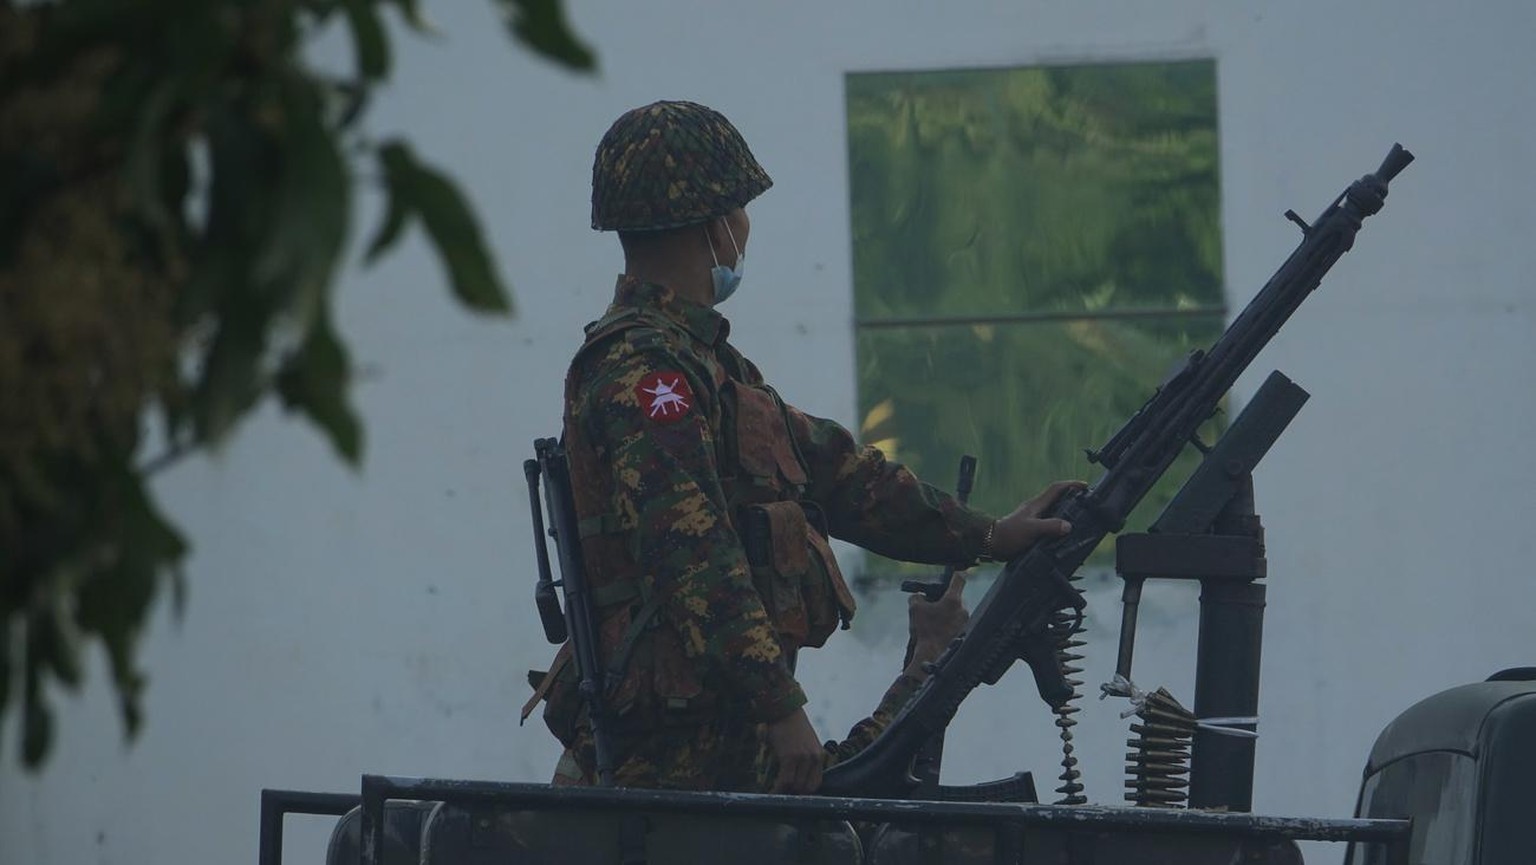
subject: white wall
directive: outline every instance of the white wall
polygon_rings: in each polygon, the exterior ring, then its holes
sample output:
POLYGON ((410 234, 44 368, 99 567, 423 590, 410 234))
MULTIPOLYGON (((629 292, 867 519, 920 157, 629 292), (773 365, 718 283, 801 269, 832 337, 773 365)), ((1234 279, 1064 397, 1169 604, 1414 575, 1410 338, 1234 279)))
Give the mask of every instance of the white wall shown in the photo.
MULTIPOLYGON (((1533 489, 1536 485, 1533 314, 1536 218, 1532 203, 1536 6, 1523 2, 1211 2, 691 3, 674 0, 637 6, 576 2, 571 16, 600 52, 604 72, 596 81, 567 76, 509 47, 485 3, 435 4, 440 39, 402 41, 396 81, 370 121, 380 134, 402 128, 471 190, 517 295, 516 321, 476 321, 449 302, 437 266, 417 239, 378 268, 346 274, 340 322, 367 377, 355 392, 370 434, 364 471, 343 470, 312 431, 268 410, 221 457, 180 466, 157 489, 194 542, 186 619, 161 614, 144 643, 151 678, 144 735, 124 746, 100 662, 84 695, 66 698, 56 756, 40 778, 20 774, 12 722, 0 762, 0 859, 8 863, 252 861, 261 787, 354 790, 360 772, 544 780, 557 752, 541 726, 516 727, 525 669, 548 658, 529 600, 532 560, 519 461, 557 422, 562 372, 583 323, 601 312, 620 262, 614 241, 586 229, 590 155, 598 137, 620 111, 659 98, 690 98, 721 108, 742 130, 777 185, 753 206, 752 270, 729 312, 740 345, 797 405, 851 422, 854 406, 843 74, 855 71, 1195 57, 1217 59, 1229 300, 1243 304, 1297 241, 1284 209, 1310 216, 1400 140, 1419 156, 1349 255, 1255 366, 1242 391, 1280 367, 1314 394, 1256 480, 1269 533, 1271 572, 1256 810, 1279 814, 1345 816, 1372 737, 1400 708, 1438 689, 1534 660, 1530 636, 1533 489)), ((950 741, 948 781, 979 780, 1019 764, 1034 768, 1045 791, 1058 757, 1047 712, 1018 673, 968 704, 950 741)), ((863 714, 886 683, 866 672, 897 665, 899 604, 868 598, 859 629, 805 663, 815 722, 829 735, 863 714)), ((1189 592, 1163 591, 1144 615, 1136 678, 1191 698, 1194 604, 1189 592)), ((1079 740, 1092 799, 1116 803, 1125 730, 1114 705, 1089 702, 1079 740)), ((1089 688, 1110 675, 1118 614, 1114 585, 1095 589, 1089 688)), ((318 857, 319 821, 297 834, 291 855, 318 857)), ((355 234, 366 237, 379 202, 368 199, 355 234)))

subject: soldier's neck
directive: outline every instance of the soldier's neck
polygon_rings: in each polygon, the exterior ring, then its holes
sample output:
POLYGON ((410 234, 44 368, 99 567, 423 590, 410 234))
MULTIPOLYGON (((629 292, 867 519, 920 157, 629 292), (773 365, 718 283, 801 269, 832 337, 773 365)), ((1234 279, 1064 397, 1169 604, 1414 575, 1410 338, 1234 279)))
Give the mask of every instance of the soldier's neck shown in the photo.
POLYGON ((670 288, 679 298, 704 306, 712 306, 714 291, 709 265, 700 263, 694 255, 685 260, 679 256, 656 256, 628 254, 625 259, 625 274, 631 277, 670 288))

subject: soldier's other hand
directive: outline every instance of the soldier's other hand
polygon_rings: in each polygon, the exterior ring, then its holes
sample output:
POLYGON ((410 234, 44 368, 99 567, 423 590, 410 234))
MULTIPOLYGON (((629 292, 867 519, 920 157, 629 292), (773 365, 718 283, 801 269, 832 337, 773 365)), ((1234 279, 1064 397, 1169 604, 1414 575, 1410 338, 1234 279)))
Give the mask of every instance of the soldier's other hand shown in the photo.
POLYGON ((914 593, 909 600, 909 630, 912 649, 908 668, 935 660, 953 639, 958 636, 968 623, 969 615, 962 598, 966 580, 964 573, 955 572, 944 594, 937 601, 928 601, 923 592, 914 593))
POLYGON ((774 785, 770 792, 788 794, 812 794, 819 788, 826 755, 824 748, 802 707, 781 719, 767 724, 767 740, 777 762, 777 774, 774 785))
POLYGON ((1087 485, 1081 481, 1059 481, 1048 486, 1043 492, 1021 504, 1015 511, 997 521, 994 527, 991 549, 992 557, 999 561, 1006 561, 1020 555, 1038 540, 1058 537, 1069 533, 1072 527, 1068 521, 1057 518, 1041 518, 1041 514, 1045 512, 1067 491, 1085 489, 1087 485))

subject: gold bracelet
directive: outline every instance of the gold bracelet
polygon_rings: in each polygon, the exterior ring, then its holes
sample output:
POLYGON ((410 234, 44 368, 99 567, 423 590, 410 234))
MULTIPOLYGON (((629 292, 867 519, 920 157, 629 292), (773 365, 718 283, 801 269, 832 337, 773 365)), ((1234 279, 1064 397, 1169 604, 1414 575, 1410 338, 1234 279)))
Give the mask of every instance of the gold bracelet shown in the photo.
POLYGON ((982 543, 979 558, 983 561, 996 561, 993 550, 994 536, 995 529, 998 521, 994 520, 989 526, 982 543))

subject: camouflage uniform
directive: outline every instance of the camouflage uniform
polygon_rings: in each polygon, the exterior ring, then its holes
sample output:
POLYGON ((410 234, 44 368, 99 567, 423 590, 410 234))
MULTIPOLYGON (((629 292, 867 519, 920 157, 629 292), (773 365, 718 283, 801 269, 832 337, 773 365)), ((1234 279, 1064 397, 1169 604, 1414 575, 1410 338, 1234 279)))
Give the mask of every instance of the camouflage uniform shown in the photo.
MULTIPOLYGON (((764 726, 805 705, 806 697, 791 672, 799 648, 820 645, 856 608, 827 542, 828 534, 894 558, 938 564, 976 560, 991 519, 925 484, 872 448, 860 448, 841 425, 796 410, 765 384, 759 370, 728 343, 729 324, 715 309, 685 301, 668 288, 621 276, 608 314, 592 324, 567 376, 564 434, 588 580, 597 604, 603 661, 619 680, 610 693, 618 785, 682 789, 763 790, 775 772, 764 739, 764 726)), ((626 208, 594 192, 594 225, 668 223, 692 224, 738 207, 770 184, 742 144, 733 157, 755 168, 692 186, 709 190, 702 203, 683 195, 671 197, 676 212, 626 208)), ((593 783, 596 759, 575 686, 576 672, 564 651, 550 679, 545 721, 567 747, 554 782, 593 783)), ((622 157, 633 168, 649 156, 632 141, 666 142, 670 120, 646 107, 623 117, 637 123, 618 136, 630 146, 599 148, 598 177, 622 157)), ((905 674, 894 683, 879 708, 841 743, 828 743, 828 762, 844 758, 872 741, 919 683, 905 674)), ((735 129, 708 109, 690 105, 721 125, 739 143, 735 129)))

